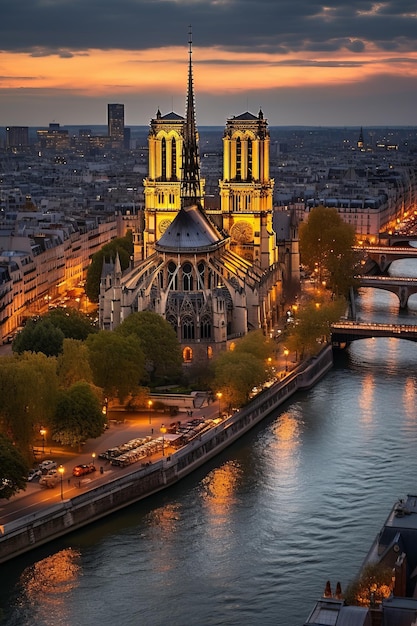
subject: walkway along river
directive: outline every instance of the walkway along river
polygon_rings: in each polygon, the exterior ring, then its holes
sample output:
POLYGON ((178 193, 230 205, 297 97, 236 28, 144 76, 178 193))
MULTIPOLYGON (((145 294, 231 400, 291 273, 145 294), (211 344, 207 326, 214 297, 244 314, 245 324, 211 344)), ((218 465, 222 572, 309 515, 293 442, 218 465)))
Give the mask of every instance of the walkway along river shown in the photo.
POLYGON ((122 477, 111 481, 87 492, 46 509, 3 525, 0 540, 0 564, 21 554, 90 523, 174 484, 211 459, 261 421, 297 391, 309 389, 332 367, 333 362, 331 346, 326 346, 318 355, 300 365, 284 378, 260 393, 247 406, 196 437, 175 452, 146 467, 141 467, 122 477))

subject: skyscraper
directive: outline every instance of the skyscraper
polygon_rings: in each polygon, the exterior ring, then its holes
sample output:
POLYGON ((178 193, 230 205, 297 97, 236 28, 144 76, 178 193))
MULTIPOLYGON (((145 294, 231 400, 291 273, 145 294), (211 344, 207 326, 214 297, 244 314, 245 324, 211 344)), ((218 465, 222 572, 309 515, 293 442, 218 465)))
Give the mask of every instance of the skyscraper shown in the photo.
POLYGON ((6 127, 6 148, 10 150, 17 150, 29 147, 29 142, 28 127, 14 126, 6 127))
POLYGON ((113 143, 118 144, 122 147, 124 140, 124 104, 108 104, 108 135, 113 143))

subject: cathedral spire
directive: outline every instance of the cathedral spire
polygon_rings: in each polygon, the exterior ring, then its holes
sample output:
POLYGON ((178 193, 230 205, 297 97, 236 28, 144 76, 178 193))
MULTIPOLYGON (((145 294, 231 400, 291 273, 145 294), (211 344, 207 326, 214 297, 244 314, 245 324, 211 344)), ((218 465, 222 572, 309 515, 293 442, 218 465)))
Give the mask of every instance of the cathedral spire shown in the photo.
POLYGON ((201 195, 198 144, 195 116, 192 64, 192 32, 190 26, 189 37, 189 60, 187 97, 186 118, 184 128, 184 138, 182 160, 181 202, 182 207, 200 203, 201 195))

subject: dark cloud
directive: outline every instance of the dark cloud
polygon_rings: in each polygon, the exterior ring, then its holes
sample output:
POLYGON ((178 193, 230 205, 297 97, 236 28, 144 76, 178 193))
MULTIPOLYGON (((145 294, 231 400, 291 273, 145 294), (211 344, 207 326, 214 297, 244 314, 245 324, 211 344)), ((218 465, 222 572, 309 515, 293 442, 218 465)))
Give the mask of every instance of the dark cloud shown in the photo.
POLYGON ((39 52, 69 56, 77 50, 97 49, 146 49, 152 47, 185 45, 188 37, 188 25, 192 23, 195 46, 218 46, 227 50, 291 53, 301 51, 346 50, 353 53, 361 53, 369 41, 382 50, 414 50, 417 42, 416 13, 415 0, 393 0, 382 3, 363 0, 330 0, 324 4, 315 0, 225 0, 221 2, 214 0, 108 0, 3 0, 2 17, 0 28, 0 49, 39 52))

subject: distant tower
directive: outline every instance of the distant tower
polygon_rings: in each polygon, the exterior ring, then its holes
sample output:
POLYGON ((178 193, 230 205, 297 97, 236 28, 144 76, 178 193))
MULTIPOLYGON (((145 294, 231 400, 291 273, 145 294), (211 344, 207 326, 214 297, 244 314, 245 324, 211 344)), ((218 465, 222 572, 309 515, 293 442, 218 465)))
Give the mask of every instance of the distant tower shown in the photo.
POLYGON ((270 135, 262 111, 259 111, 258 117, 248 112, 227 120, 223 141, 223 177, 220 183, 221 209, 224 230, 230 234, 232 248, 241 256, 265 270, 277 261, 277 252, 272 225, 273 199, 274 180, 270 178, 269 163, 270 135))
POLYGON ((10 126, 6 128, 6 148, 9 150, 18 150, 29 146, 29 131, 28 127, 10 126))
POLYGON ((124 141, 124 104, 108 104, 108 135, 114 144, 122 146, 124 141))
POLYGON ((364 145, 363 130, 361 126, 359 137, 357 143, 357 147, 359 150, 363 150, 364 149, 364 145))

